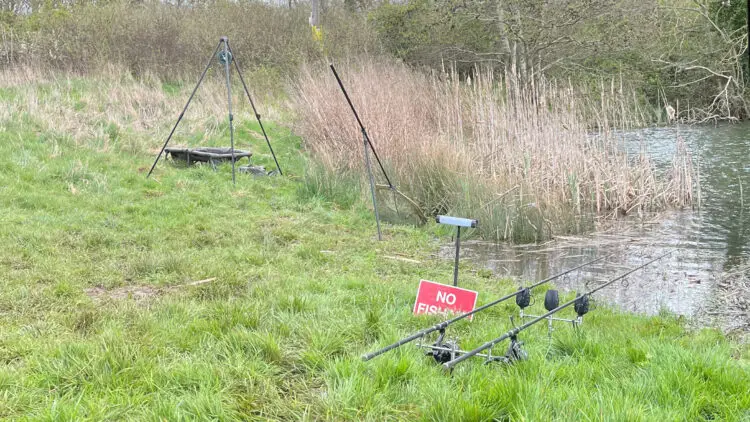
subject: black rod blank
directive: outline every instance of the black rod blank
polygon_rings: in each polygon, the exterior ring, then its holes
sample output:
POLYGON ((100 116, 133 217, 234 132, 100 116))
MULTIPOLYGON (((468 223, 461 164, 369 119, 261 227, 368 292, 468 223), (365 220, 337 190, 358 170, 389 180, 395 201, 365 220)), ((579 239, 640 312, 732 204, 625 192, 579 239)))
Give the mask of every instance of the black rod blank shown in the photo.
MULTIPOLYGON (((383 348, 368 354, 362 356, 363 361, 367 361, 384 353, 423 337, 433 332, 443 330, 451 324, 459 321, 484 310, 516 296, 524 290, 518 290, 473 310, 419 331, 405 338, 383 348)), ((587 262, 542 280, 528 287, 528 289, 532 289, 584 267, 602 260, 612 255, 607 255, 587 262)))
MULTIPOLYGON (((499 337, 489 341, 471 351, 465 352, 456 358, 443 364, 443 368, 449 372, 454 366, 474 356, 483 351, 488 349, 509 338, 515 338, 519 332, 574 304, 581 297, 577 297, 544 314, 531 320, 524 324, 511 330, 499 337)), ((589 296, 606 287, 655 262, 672 253, 674 251, 670 251, 624 273, 598 287, 591 290, 581 296, 589 296)))
POLYGON ((376 151, 356 110, 333 64, 331 62, 330 67, 338 83, 338 84, 348 103, 362 132, 366 142, 372 151, 375 158, 390 188, 394 188, 376 151))

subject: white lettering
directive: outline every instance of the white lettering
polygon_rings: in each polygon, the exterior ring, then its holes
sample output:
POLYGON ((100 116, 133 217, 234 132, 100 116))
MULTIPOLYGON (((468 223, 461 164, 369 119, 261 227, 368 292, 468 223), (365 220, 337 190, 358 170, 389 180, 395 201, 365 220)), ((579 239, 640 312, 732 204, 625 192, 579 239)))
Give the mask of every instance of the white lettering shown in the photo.
POLYGON ((446 293, 442 291, 439 291, 437 292, 436 301, 440 302, 445 303, 446 297, 446 293))
POLYGON ((456 298, 455 294, 438 291, 437 294, 436 301, 438 302, 447 303, 448 305, 452 305, 456 302, 456 298))
POLYGON ((455 294, 439 291, 437 292, 436 301, 438 302, 447 303, 448 305, 452 305, 456 302, 456 298, 455 294))

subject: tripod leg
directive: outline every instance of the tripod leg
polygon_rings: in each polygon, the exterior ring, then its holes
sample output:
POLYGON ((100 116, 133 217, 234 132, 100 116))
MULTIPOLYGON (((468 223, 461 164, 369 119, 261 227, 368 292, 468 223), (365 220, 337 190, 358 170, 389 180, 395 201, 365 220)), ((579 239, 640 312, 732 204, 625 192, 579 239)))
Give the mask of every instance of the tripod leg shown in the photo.
POLYGON ((364 148, 365 162, 369 178, 372 197, 375 216, 376 220, 378 235, 378 239, 382 241, 382 236, 381 231, 378 211, 375 190, 374 180, 372 172, 366 136, 363 131, 364 141, 364 148))
POLYGON ((224 61, 226 77, 226 83, 228 103, 229 121, 230 140, 232 159, 232 181, 236 186, 235 171, 235 159, 233 122, 232 105, 229 62, 233 60, 229 52, 228 39, 225 37, 221 37, 224 44, 224 61))
MULTIPOLYGON (((280 175, 284 176, 280 167, 276 156, 274 152, 261 120, 261 115, 258 113, 250 94, 247 86, 245 82, 236 59, 234 59, 234 65, 247 96, 257 120, 259 124, 260 128, 274 160, 280 175)), ((231 54, 231 48, 230 51, 231 54)))
POLYGON ((184 116, 184 115, 198 88, 201 84, 207 72, 210 67, 213 60, 221 45, 220 41, 215 50, 212 54, 197 83, 184 107, 171 131, 150 169, 147 175, 147 179, 150 176, 164 151, 172 137, 178 125, 184 116))

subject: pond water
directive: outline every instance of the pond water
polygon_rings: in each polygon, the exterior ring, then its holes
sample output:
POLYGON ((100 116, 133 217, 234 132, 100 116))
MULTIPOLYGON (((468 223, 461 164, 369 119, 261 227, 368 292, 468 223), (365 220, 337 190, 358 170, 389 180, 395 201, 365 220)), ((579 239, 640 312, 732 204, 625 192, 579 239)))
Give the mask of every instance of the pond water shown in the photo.
MULTIPOLYGON (((573 237, 559 237, 552 241, 541 244, 515 246, 474 241, 463 242, 461 258, 493 270, 497 275, 512 277, 523 283, 556 274, 599 256, 612 254, 606 261, 592 265, 555 281, 556 286, 564 290, 584 291, 668 251, 673 251, 670 255, 628 277, 626 283, 617 283, 597 293, 596 298, 628 311, 650 314, 666 311, 686 317, 694 324, 718 326, 727 331, 747 333, 750 329, 750 228, 750 132, 750 124, 726 124, 715 126, 679 126, 652 128, 618 134, 625 148, 630 151, 645 149, 658 167, 663 169, 671 162, 679 136, 685 141, 699 172, 701 208, 697 210, 673 210, 658 215, 636 216, 609 223, 595 234, 573 237)), ((441 255, 453 256, 453 244, 441 248, 441 255)))

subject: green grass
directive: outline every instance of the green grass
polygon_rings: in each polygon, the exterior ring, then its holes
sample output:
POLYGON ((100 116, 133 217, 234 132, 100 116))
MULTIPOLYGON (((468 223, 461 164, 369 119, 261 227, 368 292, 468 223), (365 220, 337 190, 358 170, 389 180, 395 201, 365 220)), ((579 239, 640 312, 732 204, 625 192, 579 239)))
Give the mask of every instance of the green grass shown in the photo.
MULTIPOLYGON (((580 332, 558 325, 551 343, 542 324, 523 333, 531 358, 514 366, 483 366, 479 360, 463 364, 450 377, 413 347, 405 347, 365 363, 358 357, 437 320, 410 314, 420 278, 450 282, 453 263, 433 257, 439 243, 447 241, 448 232, 432 224, 421 228, 385 225, 385 242, 378 242, 367 202, 354 198, 350 188, 322 183, 299 149, 301 142, 281 126, 267 125, 286 177, 256 178, 240 174, 234 188, 228 166, 181 168, 162 161, 151 179, 144 178, 154 156, 133 149, 128 128, 119 128, 107 149, 43 129, 43 125, 28 116, 4 123, 0 135, 0 418, 16 420, 663 420, 748 420, 750 416, 750 350, 713 330, 689 331, 683 320, 666 315, 654 317, 628 315, 601 307, 590 314, 580 332), (119 298, 86 293, 96 286, 110 293, 128 291, 119 298), (400 254, 422 262, 417 264, 385 258, 400 254), (194 287, 178 286, 211 277, 217 280, 194 287), (146 298, 123 288, 136 286, 147 293, 146 298)), ((458 323, 453 331, 467 349, 506 332, 515 306, 509 303, 480 314, 474 322, 458 323)), ((469 266, 461 267, 461 286, 479 290, 482 303, 515 289, 511 283, 469 266)), ((238 131, 238 146, 252 146, 255 162, 273 166, 256 124, 246 123, 238 131)), ((225 139, 210 139, 211 144, 224 145, 225 139)))

